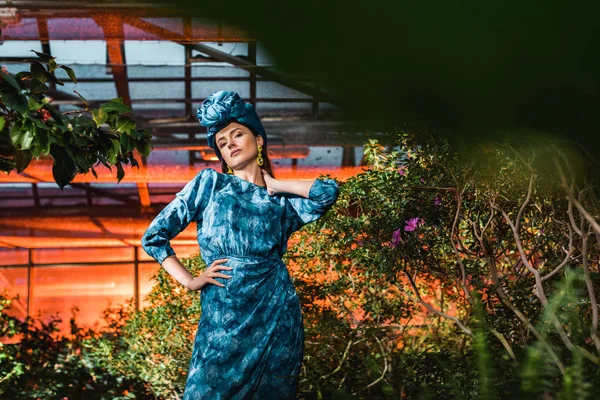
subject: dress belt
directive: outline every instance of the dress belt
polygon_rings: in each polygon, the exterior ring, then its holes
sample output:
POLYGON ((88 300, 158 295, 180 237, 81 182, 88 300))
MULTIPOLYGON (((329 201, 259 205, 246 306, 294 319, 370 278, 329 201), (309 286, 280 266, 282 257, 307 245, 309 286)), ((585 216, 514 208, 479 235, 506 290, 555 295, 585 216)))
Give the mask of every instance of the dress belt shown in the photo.
POLYGON ((242 259, 259 260, 257 261, 264 260, 283 261, 281 258, 271 257, 251 256, 235 255, 220 255, 215 257, 206 264, 209 265, 213 262, 218 259, 225 259, 229 258, 236 259, 242 259))

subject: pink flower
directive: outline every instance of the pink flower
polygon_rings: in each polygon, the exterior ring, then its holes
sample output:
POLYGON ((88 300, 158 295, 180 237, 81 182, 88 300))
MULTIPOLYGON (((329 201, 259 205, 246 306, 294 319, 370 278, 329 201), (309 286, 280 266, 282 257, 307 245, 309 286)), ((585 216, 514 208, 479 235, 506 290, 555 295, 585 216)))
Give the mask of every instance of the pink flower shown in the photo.
POLYGON ((51 115, 48 110, 42 108, 42 109, 39 110, 41 120, 44 122, 45 122, 51 118, 51 115))
POLYGON ((434 201, 434 205, 437 206, 441 205, 442 203, 442 199, 440 195, 437 195, 434 201))
POLYGON ((406 166, 401 166, 398 168, 398 172, 401 176, 405 176, 406 172, 406 166))
POLYGON ((394 230, 392 237, 392 245, 395 247, 397 247, 403 240, 401 236, 401 230, 399 229, 395 231, 394 230))
POLYGON ((413 231, 422 223, 422 219, 421 221, 420 218, 417 217, 415 218, 410 219, 404 223, 406 223, 406 225, 404 228, 405 231, 413 231))

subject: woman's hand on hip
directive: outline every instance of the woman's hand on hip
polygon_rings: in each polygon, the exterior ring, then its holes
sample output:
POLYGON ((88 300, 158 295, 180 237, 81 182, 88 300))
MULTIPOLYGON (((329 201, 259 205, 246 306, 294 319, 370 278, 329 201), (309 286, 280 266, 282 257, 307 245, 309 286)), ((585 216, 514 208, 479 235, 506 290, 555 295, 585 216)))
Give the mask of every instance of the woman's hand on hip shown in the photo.
POLYGON ((229 279, 233 277, 217 271, 224 270, 232 270, 233 268, 222 264, 229 259, 218 259, 213 262, 201 275, 193 278, 187 283, 186 287, 191 290, 200 290, 204 288, 207 284, 213 284, 217 286, 224 287, 225 285, 217 281, 215 278, 224 278, 229 279))

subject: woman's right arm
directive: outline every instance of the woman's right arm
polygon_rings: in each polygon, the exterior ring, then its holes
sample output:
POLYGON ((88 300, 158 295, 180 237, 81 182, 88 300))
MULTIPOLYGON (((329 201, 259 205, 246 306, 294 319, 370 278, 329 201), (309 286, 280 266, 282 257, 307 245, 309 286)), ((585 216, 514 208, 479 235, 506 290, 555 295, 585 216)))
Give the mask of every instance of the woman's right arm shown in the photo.
POLYGON ((208 283, 223 287, 226 286, 213 278, 219 277, 231 280, 232 276, 217 272, 217 271, 225 269, 232 270, 232 268, 221 264, 227 261, 227 259, 221 259, 215 260, 199 277, 194 277, 179 261, 176 256, 168 256, 163 262, 162 267, 176 280, 190 290, 200 290, 208 283))
POLYGON ((216 179, 216 171, 209 169, 204 169, 197 174, 182 190, 175 195, 175 199, 168 204, 154 219, 145 232, 141 241, 144 251, 158 262, 171 275, 180 283, 187 287, 198 286, 198 281, 194 282, 195 278, 178 260, 169 241, 181 232, 193 221, 202 222, 202 214, 212 193, 216 179))

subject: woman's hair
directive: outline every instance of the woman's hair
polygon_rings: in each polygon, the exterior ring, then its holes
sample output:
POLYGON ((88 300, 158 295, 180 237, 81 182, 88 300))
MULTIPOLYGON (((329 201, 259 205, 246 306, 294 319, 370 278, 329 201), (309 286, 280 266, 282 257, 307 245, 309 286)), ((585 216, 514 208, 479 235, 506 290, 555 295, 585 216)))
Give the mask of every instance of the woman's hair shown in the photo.
MULTIPOLYGON (((264 163, 261 167, 261 168, 266 170, 271 176, 271 177, 275 178, 275 176, 273 172, 272 167, 268 154, 266 146, 263 146, 262 151, 262 157, 264 161, 264 163)), ((221 165, 222 173, 226 174, 228 170, 228 166, 225 161, 225 159, 221 160, 221 165)), ((249 128, 255 137, 259 136, 258 135, 254 130, 249 128)))

